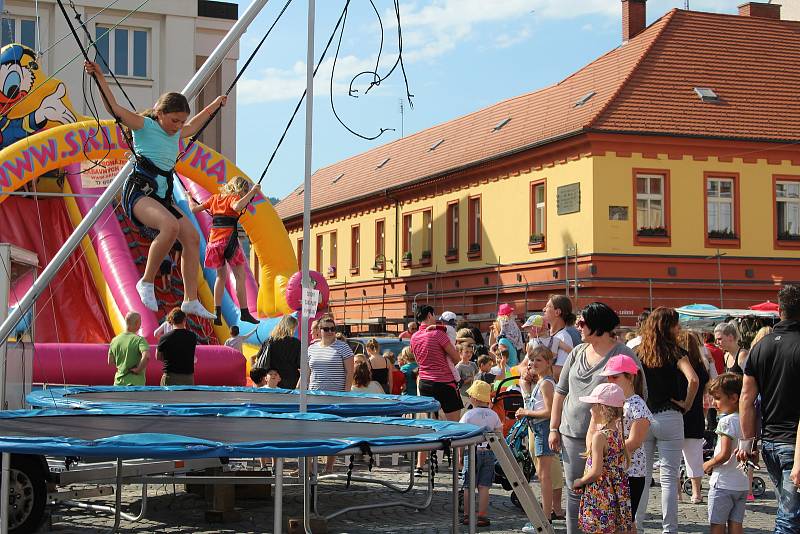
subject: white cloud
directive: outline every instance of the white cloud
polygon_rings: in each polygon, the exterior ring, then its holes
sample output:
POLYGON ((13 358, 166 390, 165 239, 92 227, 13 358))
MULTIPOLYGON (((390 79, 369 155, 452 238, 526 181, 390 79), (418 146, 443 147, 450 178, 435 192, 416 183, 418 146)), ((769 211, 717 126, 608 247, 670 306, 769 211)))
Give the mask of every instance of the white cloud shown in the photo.
MULTIPOLYGON (((461 43, 473 39, 484 39, 497 48, 507 48, 524 41, 531 36, 530 23, 556 19, 571 19, 588 16, 600 24, 621 19, 621 1, 613 0, 417 0, 401 3, 401 22, 403 26, 404 61, 408 64, 433 60, 456 49, 461 43), (481 32, 490 29, 497 35, 487 38, 481 32)), ((240 101, 246 104, 299 98, 305 86, 305 64, 300 60, 290 69, 268 69, 239 81, 238 94, 240 101)), ((362 58, 350 55, 338 58, 334 91, 346 93, 351 77, 359 72, 374 69, 374 58, 362 58)), ((732 11, 729 0, 691 0, 692 10, 732 11)), ((331 61, 326 59, 316 78, 315 93, 328 95, 331 61)), ((651 0, 648 4, 648 13, 661 15, 673 7, 683 7, 683 0, 651 0)), ((382 14, 388 43, 392 43, 396 22, 394 10, 387 10, 382 14)), ((588 21, 580 29, 591 32, 596 25, 588 21)), ((397 57, 388 52, 383 58, 390 64, 397 57)), ((363 89, 368 82, 365 76, 359 85, 363 89)))

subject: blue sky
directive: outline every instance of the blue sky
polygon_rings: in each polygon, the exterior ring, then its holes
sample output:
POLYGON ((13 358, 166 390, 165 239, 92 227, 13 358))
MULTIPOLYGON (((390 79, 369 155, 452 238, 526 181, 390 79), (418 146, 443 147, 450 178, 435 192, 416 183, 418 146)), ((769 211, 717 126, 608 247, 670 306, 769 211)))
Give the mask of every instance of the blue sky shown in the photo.
MULTIPOLYGON (((414 104, 413 111, 404 100, 404 134, 410 134, 500 101, 553 84, 621 43, 621 4, 620 0, 401 0, 404 60, 414 104)), ((331 61, 336 41, 315 81, 313 170, 401 137, 400 99, 406 94, 399 70, 364 97, 350 98, 346 90, 354 74, 374 67, 381 35, 376 16, 367 0, 352 0, 334 78, 333 97, 339 114, 352 129, 371 137, 382 128, 396 128, 373 141, 365 141, 347 132, 335 119, 330 106, 331 61)), ((255 180, 260 176, 305 86, 306 29, 307 1, 294 0, 238 85, 237 164, 255 180)), ((304 159, 304 115, 302 108, 261 186, 268 195, 282 198, 302 182, 304 159)), ((345 0, 317 0, 316 49, 318 58, 343 8, 345 0)), ((241 42, 240 66, 251 52, 286 1, 271 0, 241 42)), ((386 27, 381 73, 397 58, 397 42, 392 0, 374 0, 386 27)), ((735 13, 741 0, 689 0, 692 10, 735 13)), ((648 0, 648 24, 674 7, 683 8, 685 0, 648 0)), ((368 77, 361 76, 354 86, 363 93, 368 77)), ((250 0, 238 0, 241 14, 250 0)))

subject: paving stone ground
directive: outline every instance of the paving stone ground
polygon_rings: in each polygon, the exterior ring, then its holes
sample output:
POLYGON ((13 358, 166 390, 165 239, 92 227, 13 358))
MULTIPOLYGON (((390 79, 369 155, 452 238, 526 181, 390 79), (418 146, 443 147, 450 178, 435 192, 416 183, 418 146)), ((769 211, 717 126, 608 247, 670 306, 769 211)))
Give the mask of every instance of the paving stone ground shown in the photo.
MULTIPOLYGON (((251 533, 272 532, 273 509, 271 500, 239 500, 236 505, 240 516, 239 521, 223 524, 210 524, 204 519, 205 500, 185 490, 183 486, 149 486, 148 512, 145 519, 137 523, 122 522, 121 532, 140 533, 251 533)), ((443 471, 436 479, 431 507, 421 510, 396 506, 347 513, 329 521, 328 532, 353 534, 372 533, 450 533, 452 511, 449 472, 443 471)), ((327 482, 320 493, 320 512, 326 513, 346 507, 402 498, 381 486, 353 482, 351 489, 345 489, 343 482, 327 482)), ((79 533, 83 534, 105 532, 114 525, 109 515, 62 507, 54 509, 52 519, 40 532, 79 533)), ((520 531, 526 520, 522 512, 510 501, 509 494, 496 485, 491 490, 490 509, 491 526, 477 531, 503 534, 520 531)), ((749 534, 765 534, 773 531, 776 505, 770 484, 766 495, 748 506, 743 530, 749 534)), ((707 532, 707 506, 690 504, 687 495, 679 508, 680 532, 707 532)), ((361 466, 357 474, 407 484, 409 474, 398 468, 382 467, 369 473, 361 466)), ((285 487, 285 517, 301 515, 302 495, 299 487, 285 487)), ((656 487, 650 493, 650 516, 645 524, 646 532, 660 532, 660 520, 652 513, 660 510, 660 489, 656 487)), ((125 508, 138 513, 141 491, 139 486, 125 487, 122 500, 125 508)), ((416 488, 408 498, 419 502, 424 496, 416 488)), ((113 504, 113 496, 90 500, 97 503, 113 504)), ((555 522, 555 532, 565 533, 564 522, 555 522)), ((468 532, 465 525, 460 531, 468 532)))

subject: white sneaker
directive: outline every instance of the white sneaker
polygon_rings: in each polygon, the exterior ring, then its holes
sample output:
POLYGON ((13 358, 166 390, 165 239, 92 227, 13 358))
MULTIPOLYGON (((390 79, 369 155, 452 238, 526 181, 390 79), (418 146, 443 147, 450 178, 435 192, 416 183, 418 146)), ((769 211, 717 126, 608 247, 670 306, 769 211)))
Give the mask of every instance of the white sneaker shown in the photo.
POLYGON ((205 319, 209 319, 212 320, 216 318, 216 315, 212 313, 205 309, 203 305, 197 300, 192 300, 190 301, 183 301, 181 305, 181 310, 187 314, 195 315, 205 319))
POLYGON ((155 294, 154 283, 148 283, 140 279, 136 284, 136 289, 144 306, 148 309, 155 312, 158 311, 158 303, 155 294))

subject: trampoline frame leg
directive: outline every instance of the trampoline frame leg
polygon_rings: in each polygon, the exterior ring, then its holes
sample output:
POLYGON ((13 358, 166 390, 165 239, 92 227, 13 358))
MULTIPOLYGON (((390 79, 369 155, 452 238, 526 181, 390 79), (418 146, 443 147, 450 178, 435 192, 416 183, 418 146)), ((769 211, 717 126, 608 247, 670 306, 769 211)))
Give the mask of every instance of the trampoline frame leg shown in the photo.
POLYGON ((311 469, 311 461, 308 457, 302 459, 301 466, 301 475, 303 478, 303 527, 306 534, 312 534, 310 526, 310 508, 312 503, 313 497, 311 494, 310 480, 309 476, 311 469))
POLYGON ((453 509, 452 522, 453 520, 452 529, 452 534, 458 534, 460 530, 459 525, 459 514, 458 483, 458 454, 457 449, 454 448, 452 454, 452 503, 453 509))
POLYGON ((282 518, 283 514, 282 506, 283 492, 283 478, 284 458, 276 458, 274 468, 275 479, 274 494, 274 513, 273 532, 276 534, 281 534, 282 530, 283 522, 282 518))
POLYGON ((469 476, 469 496, 468 496, 470 505, 469 518, 469 534, 475 534, 477 525, 476 514, 476 452, 477 446, 473 444, 469 446, 469 457, 470 461, 469 476))
POLYGON ((0 534, 7 534, 8 530, 9 514, 9 502, 10 476, 10 453, 2 453, 2 468, 0 472, 0 534))
POLYGON ((116 533, 120 527, 121 517, 122 484, 123 462, 121 458, 117 458, 116 464, 115 497, 114 524, 110 532, 112 533, 116 533))

